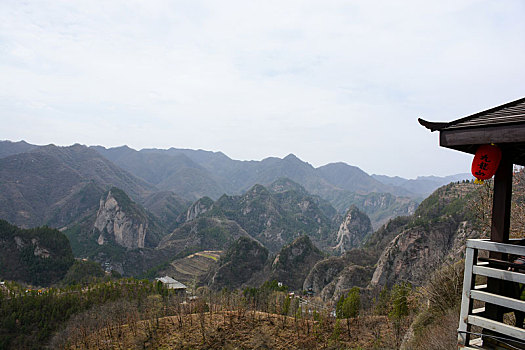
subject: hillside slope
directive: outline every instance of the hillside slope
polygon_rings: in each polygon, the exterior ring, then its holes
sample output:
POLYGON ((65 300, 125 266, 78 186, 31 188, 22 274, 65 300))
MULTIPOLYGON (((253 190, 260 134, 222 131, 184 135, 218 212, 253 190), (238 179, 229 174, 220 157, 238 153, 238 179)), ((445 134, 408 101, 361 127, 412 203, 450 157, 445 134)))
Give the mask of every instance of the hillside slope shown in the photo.
POLYGON ((44 227, 29 229, 21 229, 3 220, 0 220, 0 279, 4 279, 24 282, 40 286, 46 286, 57 282, 63 278, 74 261, 73 255, 68 240, 63 234, 56 230, 44 227))
MULTIPOLYGON (((63 225, 78 219, 70 216, 67 220, 56 218, 62 216, 74 215, 74 210, 64 208, 68 215, 61 214, 63 204, 69 202, 68 198, 81 196, 91 182, 102 189, 116 186, 122 189, 136 200, 149 192, 155 191, 154 187, 126 172, 116 166, 93 150, 81 145, 75 145, 67 147, 59 147, 50 145, 36 148, 28 152, 9 156, 0 159, 0 217, 20 226, 25 227, 32 227, 44 224, 63 225)), ((90 206, 93 202, 88 200, 90 206)))

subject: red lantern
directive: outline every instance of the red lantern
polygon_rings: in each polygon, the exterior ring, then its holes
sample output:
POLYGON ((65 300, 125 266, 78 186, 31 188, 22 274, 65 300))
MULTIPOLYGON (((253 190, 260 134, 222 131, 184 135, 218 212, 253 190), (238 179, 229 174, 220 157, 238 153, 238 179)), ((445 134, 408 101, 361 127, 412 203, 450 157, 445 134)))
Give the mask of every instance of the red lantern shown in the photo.
POLYGON ((479 146, 477 150, 472 164, 471 171, 474 177, 480 180, 486 180, 491 178, 496 172, 498 168, 501 158, 501 152, 500 148, 492 144, 490 145, 483 145, 479 146))

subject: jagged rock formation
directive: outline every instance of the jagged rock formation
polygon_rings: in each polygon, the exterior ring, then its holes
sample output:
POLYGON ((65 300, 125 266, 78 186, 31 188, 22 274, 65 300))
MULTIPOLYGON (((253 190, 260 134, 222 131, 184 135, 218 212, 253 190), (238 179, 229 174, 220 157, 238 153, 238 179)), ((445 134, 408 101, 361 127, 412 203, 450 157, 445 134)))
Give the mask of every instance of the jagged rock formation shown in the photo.
POLYGON ((325 287, 337 277, 347 264, 345 260, 340 257, 336 257, 332 256, 318 262, 314 266, 309 272, 303 283, 303 290, 311 290, 317 295, 319 295, 325 287))
MULTIPOLYGON (((190 221, 205 213, 212 208, 213 204, 213 200, 211 198, 207 197, 203 197, 198 200, 194 203, 188 208, 182 221, 190 221)), ((178 220, 181 221, 181 219, 178 220)))
MULTIPOLYGON (((387 183, 382 184, 357 168, 342 164, 334 164, 316 169, 292 155, 286 157, 244 162, 232 160, 221 153, 187 150, 143 150, 138 152, 125 147, 107 150, 98 146, 96 150, 80 145, 64 147, 0 143, 0 216, 27 227, 45 224, 62 229, 69 238, 73 249, 80 256, 118 265, 125 274, 136 274, 154 266, 195 251, 209 249, 226 250, 237 238, 248 235, 263 244, 273 253, 279 253, 279 258, 268 262, 252 282, 274 276, 279 279, 292 266, 290 287, 300 289, 310 283, 322 297, 329 298, 353 284, 361 285, 371 266, 379 260, 374 276, 374 284, 390 284, 404 278, 418 284, 424 276, 423 266, 446 260, 461 253, 464 239, 475 236, 470 220, 463 210, 465 191, 455 185, 440 190, 412 215, 417 204, 410 198, 393 196, 408 193, 387 183), (295 239, 307 234, 312 242, 323 250, 335 246, 338 253, 344 253, 340 260, 317 261, 316 252, 311 253, 318 265, 311 270, 309 263, 299 269, 292 268, 303 264, 298 262, 283 268, 279 267, 284 255, 288 254, 298 261, 292 251, 280 250, 295 239), (189 203, 171 191, 158 192, 158 188, 179 190, 193 200, 207 194, 217 199, 223 193, 245 193, 241 195, 224 195, 214 202, 208 197, 201 198, 188 209, 189 203), (363 251, 377 259, 371 263, 348 262, 348 249, 362 245, 360 250, 351 250, 353 256, 363 251), (356 224, 359 211, 367 213, 375 227, 383 222, 389 222, 373 234, 368 234, 365 218, 356 224), (316 195, 322 195, 342 212, 353 204, 360 209, 352 208, 337 232, 342 219, 331 204, 316 195), (141 178, 136 177, 116 166, 108 158, 114 161, 141 178), (392 215, 404 215, 408 217, 387 221, 392 215), (168 231, 170 235, 158 244, 168 231), (124 190, 110 189, 114 185, 124 190)), ((48 248, 34 249, 39 258, 46 258, 48 248)))
POLYGON ((154 246, 158 239, 150 227, 150 221, 146 212, 140 207, 131 201, 124 192, 116 188, 112 188, 100 201, 100 205, 94 225, 94 232, 98 234, 97 242, 100 246, 109 241, 113 241, 117 244, 128 249, 141 248, 148 246, 154 246), (148 236, 155 236, 151 238, 148 236))
POLYGON ((337 235, 337 245, 332 249, 336 252, 341 254, 350 249, 358 247, 363 244, 366 239, 372 232, 372 228, 370 220, 367 215, 362 212, 355 206, 351 206, 347 212, 339 228, 337 235))
POLYGON ((367 287, 373 272, 373 267, 369 266, 348 265, 329 283, 325 286, 319 295, 324 300, 335 300, 342 294, 353 287, 367 287))
POLYGON ((354 286, 363 287, 367 285, 371 288, 385 285, 389 287, 402 281, 410 282, 414 285, 422 285, 429 276, 428 271, 438 268, 445 262, 455 262, 461 257, 466 239, 479 237, 473 225, 474 220, 469 211, 467 203, 475 188, 473 184, 466 183, 444 185, 423 202, 412 216, 400 217, 390 221, 370 236, 361 248, 351 250, 340 257, 331 257, 317 263, 306 278, 303 285, 304 289, 312 288, 314 292, 325 300, 335 300, 344 291, 354 286))
POLYGON ((102 199, 100 202, 100 208, 98 212, 94 227, 101 232, 97 240, 98 244, 100 245, 104 244, 106 239, 107 239, 104 231, 114 239, 116 243, 127 248, 143 248, 147 227, 147 223, 134 223, 121 209, 110 191, 106 199, 102 199))
POLYGON ((335 238, 332 219, 323 214, 331 211, 325 207, 322 211, 318 205, 319 200, 309 195, 305 190, 299 191, 293 190, 277 193, 273 193, 261 185, 256 185, 241 196, 223 196, 213 204, 211 209, 203 215, 210 217, 223 217, 235 221, 248 232, 251 236, 259 241, 272 252, 276 252, 284 245, 301 235, 307 234, 319 247, 328 247, 334 244, 335 238))
MULTIPOLYGON (((317 205, 327 217, 334 217, 330 212, 333 205, 343 213, 353 202, 370 216, 374 226, 403 211, 404 202, 396 199, 389 201, 384 208, 374 213, 359 205, 356 200, 348 200, 356 190, 362 196, 374 191, 391 192, 397 195, 402 193, 394 186, 382 184, 357 168, 343 164, 331 165, 317 169, 293 155, 289 155, 283 159, 275 158, 246 162, 233 160, 219 152, 213 152, 175 149, 163 150, 147 149, 136 151, 126 146, 108 149, 99 146, 90 148, 80 145, 74 145, 69 147, 41 146, 0 141, 0 216, 25 227, 56 223, 48 220, 61 210, 59 202, 80 189, 86 183, 93 180, 103 191, 113 186, 123 189, 129 196, 159 217, 161 223, 171 230, 177 226, 171 219, 180 210, 178 201, 164 194, 151 201, 152 193, 162 190, 171 191, 192 201, 206 195, 217 200, 223 193, 238 194, 257 183, 268 185, 284 176, 298 182, 314 195, 321 195, 333 204, 327 207, 319 200, 317 205), (165 203, 165 208, 160 208, 158 203, 165 203)), ((80 218, 72 218, 62 226, 68 226, 80 218)))
MULTIPOLYGON (((70 225, 84 215, 86 207, 90 207, 93 202, 90 198, 87 204, 77 200, 82 198, 82 192, 87 186, 94 185, 104 191, 111 186, 118 186, 135 198, 139 198, 149 191, 153 191, 154 187, 122 170, 93 150, 81 145, 75 145, 67 147, 59 147, 52 145, 30 148, 29 151, 0 158, 0 218, 5 219, 21 227, 32 227, 47 224, 59 228, 70 225), (75 210, 74 202, 81 206, 81 210, 75 210)), ((98 205, 98 197, 95 201, 95 210, 98 205)))
POLYGON ((264 281, 276 280, 287 286, 292 290, 302 290, 304 280, 309 271, 316 263, 324 258, 323 253, 315 246, 307 236, 301 236, 286 246, 272 259, 268 259, 268 250, 259 243, 247 238, 241 238, 231 246, 220 262, 220 266, 207 277, 207 282, 212 288, 219 289, 225 286, 229 287, 260 286, 264 281))
POLYGON ((414 213, 419 203, 419 199, 414 199, 407 197, 395 196, 390 193, 375 193, 362 194, 346 191, 340 191, 327 194, 325 198, 329 200, 339 212, 346 211, 350 206, 354 205, 369 216, 374 231, 390 220, 398 216, 408 216, 414 213))

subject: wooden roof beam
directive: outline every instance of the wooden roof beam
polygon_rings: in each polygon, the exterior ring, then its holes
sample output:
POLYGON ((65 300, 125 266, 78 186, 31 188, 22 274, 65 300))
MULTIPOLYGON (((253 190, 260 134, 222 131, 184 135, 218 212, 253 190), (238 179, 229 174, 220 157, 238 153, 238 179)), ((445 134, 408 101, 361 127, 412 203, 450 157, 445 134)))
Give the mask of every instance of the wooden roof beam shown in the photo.
POLYGON ((524 123, 519 125, 496 126, 492 127, 484 127, 465 129, 441 130, 440 133, 440 146, 451 148, 455 146, 477 145, 495 143, 495 144, 518 143, 525 141, 525 127, 524 123))

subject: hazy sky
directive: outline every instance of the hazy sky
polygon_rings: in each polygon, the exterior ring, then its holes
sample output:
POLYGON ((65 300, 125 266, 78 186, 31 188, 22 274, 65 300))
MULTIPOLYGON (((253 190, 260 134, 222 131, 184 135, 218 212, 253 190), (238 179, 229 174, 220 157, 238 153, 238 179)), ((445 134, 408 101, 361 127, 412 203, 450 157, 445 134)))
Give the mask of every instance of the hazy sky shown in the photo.
POLYGON ((0 138, 14 141, 23 139, 31 143, 66 145, 78 143, 111 147, 126 144, 134 148, 189 148, 222 151, 234 159, 259 159, 292 153, 315 166, 341 161, 358 166, 367 172, 412 177, 419 175, 443 175, 469 171, 472 156, 438 147, 437 133, 431 133, 417 123, 417 116, 433 121, 448 121, 525 96, 525 0, 461 1, 304 1, 129 1, 2 1, 0 6, 0 138))

